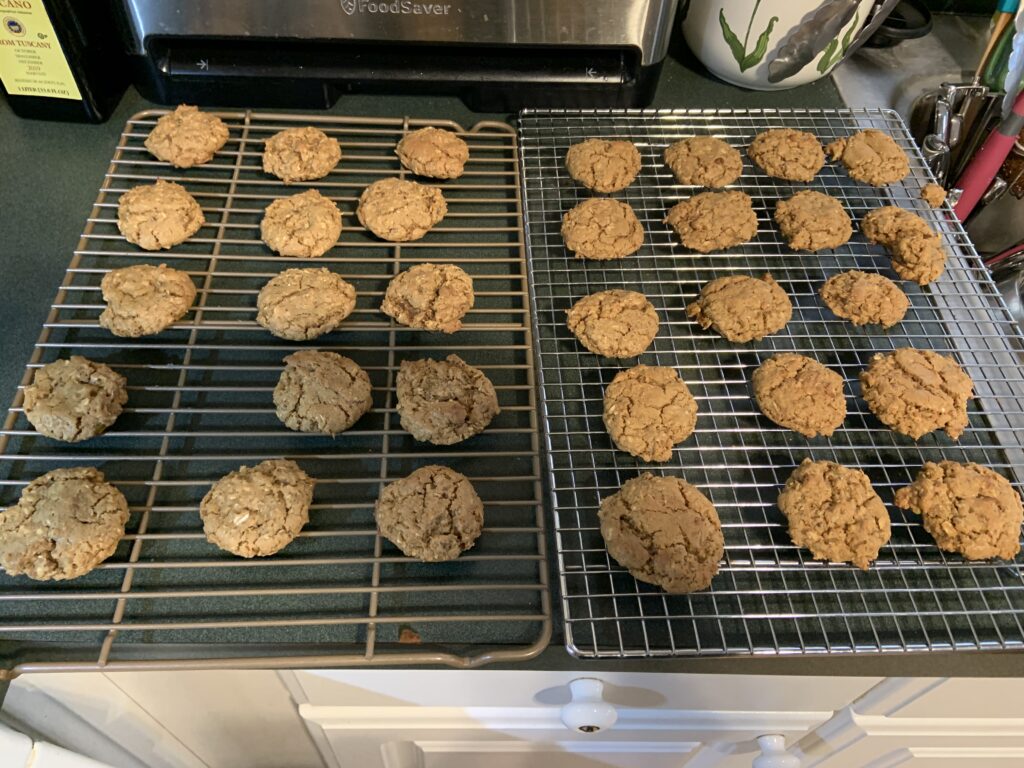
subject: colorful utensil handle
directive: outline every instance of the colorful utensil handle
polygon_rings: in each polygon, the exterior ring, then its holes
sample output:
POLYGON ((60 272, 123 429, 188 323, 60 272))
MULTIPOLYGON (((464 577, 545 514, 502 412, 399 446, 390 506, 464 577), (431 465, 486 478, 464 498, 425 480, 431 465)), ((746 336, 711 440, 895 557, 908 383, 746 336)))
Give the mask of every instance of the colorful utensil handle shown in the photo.
POLYGON ((1024 91, 1017 96, 1011 113, 990 135, 965 170, 957 184, 964 191, 954 208, 954 212, 961 221, 966 220, 1000 169, 1024 125, 1024 91))

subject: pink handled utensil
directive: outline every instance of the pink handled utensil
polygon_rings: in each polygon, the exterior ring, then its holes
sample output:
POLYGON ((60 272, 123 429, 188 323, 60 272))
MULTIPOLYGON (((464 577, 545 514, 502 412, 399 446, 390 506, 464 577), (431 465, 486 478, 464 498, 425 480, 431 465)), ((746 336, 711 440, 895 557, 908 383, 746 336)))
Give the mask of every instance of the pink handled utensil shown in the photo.
POLYGON ((963 192, 954 208, 954 212, 961 221, 965 221, 971 213, 997 174, 1024 126, 1024 90, 1015 99, 1011 113, 994 129, 966 168, 955 186, 961 188, 963 192))

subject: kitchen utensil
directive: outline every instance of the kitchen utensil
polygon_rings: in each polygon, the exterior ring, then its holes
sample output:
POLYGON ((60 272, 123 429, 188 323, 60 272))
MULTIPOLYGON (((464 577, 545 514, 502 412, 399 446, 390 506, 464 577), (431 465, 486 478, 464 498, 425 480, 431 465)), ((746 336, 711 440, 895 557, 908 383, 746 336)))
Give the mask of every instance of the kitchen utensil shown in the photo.
POLYGON ((1024 474, 1024 343, 988 274, 949 209, 932 210, 919 198, 921 187, 932 179, 897 113, 878 109, 694 109, 666 111, 525 111, 519 121, 540 386, 546 426, 548 483, 555 524, 566 641, 572 653, 585 657, 635 657, 740 654, 812 654, 1002 648, 1024 649, 1024 573, 1018 563, 969 562, 937 549, 918 517, 890 506, 894 491, 912 481, 924 461, 948 458, 990 465, 1020 487, 1024 474), (818 293, 825 278, 851 268, 890 274, 886 252, 857 233, 848 245, 810 257, 789 250, 772 219, 776 204, 805 186, 773 180, 748 164, 734 187, 751 195, 759 226, 753 242, 701 256, 680 246, 676 234, 662 223, 666 209, 699 190, 679 185, 662 161, 665 147, 684 136, 713 135, 742 150, 759 131, 785 127, 813 132, 823 143, 868 127, 886 131, 910 157, 910 176, 883 189, 852 183, 843 168, 828 164, 815 179, 815 188, 837 198, 856 221, 880 205, 895 205, 921 215, 941 237, 949 258, 946 275, 925 288, 903 282, 912 305, 903 323, 888 330, 853 326, 825 310, 818 293), (707 494, 718 510, 724 529, 725 557, 708 591, 673 596, 637 581, 609 557, 598 527, 597 506, 625 481, 647 471, 681 476, 707 494), (892 513, 892 539, 868 572, 843 564, 816 562, 792 544, 776 502, 781 485, 803 458, 830 460, 863 469, 892 513), (874 354, 903 346, 925 347, 956 357, 976 382, 968 430, 957 443, 934 433, 916 442, 885 429, 860 400, 858 376, 874 354), (562 164, 566 148, 583 136, 615 137, 636 143, 644 164, 635 183, 615 196, 630 204, 646 227, 646 243, 636 255, 615 261, 581 263, 566 253, 559 233, 562 214, 588 194, 565 175, 562 164), (699 402, 696 431, 665 464, 648 465, 614 449, 602 424, 603 395, 614 374, 636 362, 674 367, 699 402), (808 354, 842 375, 850 413, 833 437, 808 440, 768 422, 751 399, 750 374, 769 356, 781 350, 808 354), (771 272, 794 302, 793 316, 785 330, 753 344, 733 344, 685 317, 685 307, 712 277, 771 272), (651 348, 637 361, 604 361, 582 349, 565 326, 565 310, 587 293, 616 287, 642 291, 657 308, 662 327, 651 348))
POLYGON ((979 83, 989 59, 1000 37, 1013 19, 1019 6, 1019 0, 999 0, 993 21, 991 34, 981 57, 975 73, 974 82, 979 83))
POLYGON ((959 179, 968 163, 998 121, 1002 102, 1002 93, 988 93, 969 98, 962 110, 961 135, 956 147, 951 149, 949 179, 959 179))
POLYGON ((991 134, 967 166, 957 184, 964 191, 954 210, 955 214, 963 221, 969 216, 995 176, 1024 126, 1024 91, 1017 96, 1011 114, 991 134))
POLYGON ((865 48, 891 48, 906 40, 918 39, 931 32, 933 25, 932 13, 923 0, 900 0, 875 31, 864 43, 865 48))

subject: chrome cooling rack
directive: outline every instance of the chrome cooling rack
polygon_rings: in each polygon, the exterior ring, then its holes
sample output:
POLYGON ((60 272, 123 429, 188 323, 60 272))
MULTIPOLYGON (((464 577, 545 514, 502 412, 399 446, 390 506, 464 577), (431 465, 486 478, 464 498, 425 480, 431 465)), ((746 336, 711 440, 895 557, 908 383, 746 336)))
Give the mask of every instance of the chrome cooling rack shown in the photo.
POLYGON ((24 385, 40 365, 77 353, 109 364, 129 379, 127 410, 107 434, 79 445, 61 444, 36 435, 24 417, 20 388, 0 436, 0 505, 12 504, 27 481, 58 466, 96 465, 127 495, 132 511, 126 535, 114 556, 91 574, 71 582, 45 583, 0 576, 0 650, 10 673, 44 669, 194 666, 286 666, 438 663, 465 667, 528 658, 546 647, 551 631, 532 344, 515 131, 505 123, 483 122, 468 130, 445 120, 346 118, 247 112, 219 112, 231 129, 230 141, 210 164, 181 172, 151 158, 142 143, 163 110, 150 110, 130 118, 25 374, 24 385), (367 369, 374 386, 374 409, 351 430, 335 438, 289 431, 276 419, 270 396, 286 356, 299 345, 274 338, 255 323, 255 295, 267 280, 285 268, 328 266, 357 287, 357 308, 339 331, 300 346, 341 351, 367 369), (273 557, 245 561, 207 544, 196 509, 212 481, 239 466, 282 455, 295 460, 317 481, 310 522, 297 540, 273 557), (376 534, 371 510, 381 485, 427 463, 441 462, 467 474, 485 502, 485 529, 475 548, 450 564, 423 564, 410 560, 376 534), (441 184, 450 208, 445 220, 421 241, 397 245, 376 240, 360 227, 353 212, 360 189, 378 177, 404 174, 392 150, 404 133, 422 125, 444 126, 464 136, 472 152, 464 177, 441 184), (437 447, 417 442, 400 428, 392 393, 400 360, 453 353, 482 368, 495 383, 502 411, 485 433, 459 446, 437 447), (151 338, 117 339, 99 327, 101 277, 110 269, 137 263, 165 264, 190 272, 200 290, 194 309, 172 329, 151 338), (477 300, 463 330, 452 336, 397 327, 377 310, 388 279, 400 270, 424 261, 455 262, 473 276, 477 300), (177 179, 199 200, 208 222, 195 237, 167 252, 144 252, 126 243, 115 226, 119 194, 158 178, 177 179), (275 256, 259 240, 259 221, 270 200, 313 186, 337 202, 344 215, 340 243, 321 259, 303 260, 275 256), (286 187, 260 170, 263 141, 281 128, 312 124, 340 140, 344 159, 327 178, 286 187))
POLYGON ((615 112, 525 111, 519 129, 538 355, 567 647, 577 656, 602 657, 873 652, 1024 647, 1024 563, 970 562, 938 550, 915 516, 891 506, 893 490, 910 482, 924 460, 974 461, 994 468, 1020 487, 1024 472, 1024 342, 981 262, 948 207, 933 212, 918 197, 929 173, 897 113, 877 110, 688 110, 615 112), (807 187, 837 196, 856 221, 877 205, 893 204, 919 212, 942 234, 950 256, 946 274, 925 289, 903 282, 913 304, 904 322, 887 333, 842 322, 824 308, 816 292, 826 277, 851 267, 890 274, 888 256, 857 232, 849 245, 816 255, 794 253, 783 243, 771 218, 776 201, 807 187), (700 404, 696 432, 665 465, 645 465, 614 448, 602 424, 603 390, 620 369, 638 362, 601 359, 580 348, 564 324, 565 310, 585 294, 618 286, 643 291, 659 310, 661 333, 639 362, 675 366, 700 404), (708 592, 671 597, 634 579, 608 557, 597 526, 598 501, 644 470, 680 474, 709 494, 721 516, 727 546, 723 566, 708 592), (893 537, 870 570, 818 562, 793 546, 774 502, 791 469, 806 457, 836 461, 865 470, 893 516, 893 537), (975 379, 977 396, 970 406, 970 428, 957 443, 934 433, 915 443, 882 427, 859 397, 858 375, 873 354, 908 345, 953 354, 975 379), (685 250, 662 220, 667 208, 698 190, 678 185, 661 160, 666 145, 694 134, 719 136, 744 152, 744 174, 734 186, 752 195, 760 226, 754 241, 726 252, 701 255, 685 250), (646 242, 637 254, 615 262, 587 262, 571 257, 560 238, 561 215, 588 195, 563 170, 566 148, 589 136, 634 141, 644 160, 637 182, 614 196, 629 203, 645 226, 646 242), (889 132, 910 156, 912 173, 904 182, 880 190, 851 181, 840 168, 828 164, 810 186, 765 177, 746 158, 745 149, 755 134, 773 126, 813 131, 824 143, 868 126, 889 132), (849 415, 833 438, 808 440, 768 422, 751 399, 750 374, 768 355, 783 350, 807 353, 844 375, 849 415), (687 320, 685 306, 709 279, 736 272, 758 274, 771 271, 794 301, 794 318, 783 331, 758 343, 735 345, 687 320))

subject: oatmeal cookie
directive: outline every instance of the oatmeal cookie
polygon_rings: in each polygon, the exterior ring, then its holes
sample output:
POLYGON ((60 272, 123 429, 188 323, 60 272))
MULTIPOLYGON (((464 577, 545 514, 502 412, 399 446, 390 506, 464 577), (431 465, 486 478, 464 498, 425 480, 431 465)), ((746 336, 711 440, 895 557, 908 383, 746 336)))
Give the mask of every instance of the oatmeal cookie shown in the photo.
POLYGON ((889 250, 893 269, 901 278, 924 285, 939 277, 944 272, 946 256, 941 239, 920 216, 892 205, 870 211, 862 221, 861 226, 864 233, 872 242, 879 243, 889 250))
POLYGON ((650 345, 658 331, 659 322, 656 310, 642 293, 618 289, 598 292, 584 297, 575 303, 567 312, 567 324, 570 330, 587 350, 599 355, 616 358, 632 357, 642 354, 650 345))
POLYGON ((851 219, 838 200, 826 194, 812 190, 805 190, 797 193, 790 198, 777 203, 774 218, 791 249, 814 252, 826 249, 834 249, 848 242, 853 232, 851 219))
POLYGON ((472 279, 465 271, 455 265, 426 263, 414 266, 396 275, 389 283, 380 310, 401 324, 412 328, 452 333, 462 328, 462 320, 473 306, 475 299, 472 279))
POLYGON ((106 365, 75 355, 66 360, 59 360, 48 364, 36 371, 32 383, 24 389, 24 409, 26 418, 39 433, 54 439, 69 442, 78 442, 99 435, 115 422, 128 398, 125 378, 106 365))
POLYGON ((333 436, 350 428, 372 407, 372 385, 366 372, 350 359, 332 352, 313 350, 301 350, 283 358, 286 365, 273 392, 273 399, 277 416, 288 428, 296 431, 325 433, 333 436))
POLYGON ((894 505, 921 515, 924 528, 932 535, 940 549, 961 554, 970 561, 994 558, 1012 560, 1020 551, 1021 527, 1024 515, 1020 496, 1006 479, 989 468, 973 463, 941 462, 926 462, 912 484, 896 491, 894 505))
POLYGON ((692 434, 696 424, 697 404, 688 388, 674 368, 639 365, 616 374, 606 391, 604 397, 603 420, 615 445, 621 450, 647 461, 665 462, 671 458, 673 446, 684 441, 692 434))
POLYGON ((678 141, 668 147, 665 152, 665 162, 671 170, 680 184, 717 188, 727 186, 739 178, 742 173, 742 158, 739 151, 720 139, 707 136, 695 136, 678 141))
POLYGON ((195 106, 179 105, 174 111, 159 118, 145 141, 146 148, 156 158, 179 168, 189 168, 209 162, 224 145, 229 137, 229 128, 219 117, 201 111, 195 106))
POLYGON ((294 341, 302 341, 314 339, 338 328, 354 309, 356 301, 356 290, 339 276, 325 268, 315 269, 288 269, 273 278, 260 290, 257 299, 257 323, 277 337, 294 341))
POLYGON ((953 359, 929 350, 901 348, 887 354, 878 354, 873 357, 867 369, 860 374, 863 397, 870 409, 880 421, 893 430, 916 440, 934 430, 943 429, 951 439, 958 439, 968 425, 967 400, 973 396, 973 381, 953 359))
POLYGON ((868 129, 831 142, 826 148, 832 160, 842 162, 851 178, 875 186, 884 186, 902 180, 909 172, 909 164, 907 156, 887 133, 874 129, 868 129))
POLYGON ((779 128, 765 131, 756 135, 748 149, 748 154, 752 161, 768 175, 773 177, 791 181, 808 182, 812 180, 824 165, 825 157, 823 148, 817 137, 810 133, 788 128, 779 128))
POLYGON ((279 178, 287 184, 295 182, 319 179, 329 174, 341 159, 342 154, 338 141, 316 128, 308 126, 285 129, 266 140, 262 160, 263 171, 279 178))
POLYGON ((821 299, 834 314, 857 325, 878 324, 887 329, 902 321, 910 305, 909 299, 896 283, 881 275, 853 270, 835 275, 827 280, 820 290, 821 299))
POLYGON ((601 533, 611 557, 630 572, 637 580, 657 585, 670 593, 686 593, 706 589, 718 571, 724 552, 724 538, 718 514, 711 501, 696 488, 681 478, 645 473, 625 482, 619 491, 601 500, 599 515, 601 533))
POLYGON ((843 378, 812 358, 793 353, 779 353, 766 360, 753 374, 754 395, 760 409, 774 423, 810 438, 820 435, 830 437, 846 418, 846 403, 843 391, 843 378))
POLYGON ((293 541, 308 521, 315 482, 293 461, 281 459, 264 461, 253 467, 244 466, 218 480, 200 502, 200 515, 208 541, 224 550, 245 558, 272 556, 293 541))
POLYGON ((145 250, 155 250, 168 249, 187 240, 204 225, 205 220, 200 206, 182 185, 160 179, 153 184, 133 187, 120 197, 118 203, 118 230, 127 240, 145 250))
POLYGON ((947 194, 945 189, 941 186, 935 183, 928 183, 922 189, 920 193, 920 198, 933 208, 940 208, 945 201, 947 194))
POLYGON ((778 505, 788 522, 790 536, 796 546, 809 549, 814 559, 836 562, 850 562, 864 570, 877 558, 880 550, 890 539, 891 529, 889 516, 885 506, 872 487, 868 476, 861 471, 830 462, 805 460, 791 474, 778 498, 778 505))
POLYGON ((407 556, 426 562, 439 562, 453 560, 473 546, 482 532, 484 513, 483 503, 467 477, 447 467, 429 464, 383 487, 375 506, 375 516, 379 532, 407 556))
POLYGON ((605 194, 616 192, 626 188, 634 181, 641 168, 641 157, 639 151, 631 142, 622 140, 610 140, 591 138, 571 146, 567 152, 565 164, 569 174, 573 179, 585 187, 598 193, 605 194))
POLYGON ((342 231, 341 213, 336 204, 313 188, 302 193, 274 200, 266 209, 260 227, 262 240, 274 251, 281 255, 302 258, 316 258, 328 252, 337 242, 342 231))
POLYGON ((424 127, 407 135, 398 143, 395 152, 403 166, 417 175, 441 179, 454 179, 463 175, 465 163, 469 160, 469 148, 465 141, 452 132, 432 127, 424 127))
POLYGON ((128 503, 121 492, 105 480, 103 473, 93 467, 74 467, 54 470, 34 479, 23 489, 18 503, 0 513, 0 566, 11 576, 24 575, 35 580, 63 580, 76 578, 86 574, 112 555, 124 533, 129 514, 128 503))
POLYGON ((372 183, 361 193, 356 213, 359 222, 371 232, 382 239, 392 242, 407 242, 422 239, 447 214, 447 203, 439 188, 397 178, 385 178, 372 183))
POLYGON ((564 215, 561 231, 566 247, 578 258, 597 260, 605 260, 621 258, 637 251, 644 242, 643 228, 629 204, 608 198, 591 198, 579 204, 564 215))
POLYGON ((664 221, 675 230, 684 246, 702 253, 717 251, 732 247, 751 240, 756 234, 758 224, 749 195, 740 191, 705 192, 679 202, 668 211, 664 221))
POLYGON ((397 411, 400 417, 401 426, 416 439, 438 445, 453 445, 483 432, 500 410, 494 385, 480 369, 467 364, 453 353, 444 360, 421 359, 413 361, 403 359, 396 379, 397 411))
POLYGON ((119 337, 138 337, 159 333, 181 319, 188 311, 196 297, 197 291, 192 279, 187 273, 170 268, 163 264, 155 267, 146 263, 112 270, 104 276, 101 282, 102 297, 108 304, 99 317, 99 325, 119 337))
POLYGON ((695 320, 704 329, 712 328, 728 340, 741 343, 760 340, 765 336, 781 331, 792 317, 792 305, 790 299, 769 273, 759 279, 744 275, 735 275, 714 279, 704 286, 697 300, 687 306, 687 315, 695 320))

